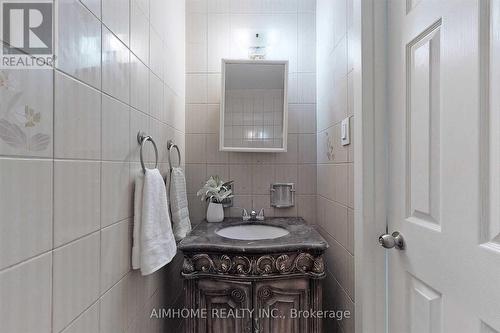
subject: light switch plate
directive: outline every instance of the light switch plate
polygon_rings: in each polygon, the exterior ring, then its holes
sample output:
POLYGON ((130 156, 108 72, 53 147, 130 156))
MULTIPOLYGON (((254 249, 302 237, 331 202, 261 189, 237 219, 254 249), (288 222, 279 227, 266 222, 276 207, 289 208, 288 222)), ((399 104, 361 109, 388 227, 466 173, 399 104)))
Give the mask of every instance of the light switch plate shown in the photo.
POLYGON ((349 145, 350 143, 350 117, 348 117, 341 121, 341 144, 342 146, 349 145))

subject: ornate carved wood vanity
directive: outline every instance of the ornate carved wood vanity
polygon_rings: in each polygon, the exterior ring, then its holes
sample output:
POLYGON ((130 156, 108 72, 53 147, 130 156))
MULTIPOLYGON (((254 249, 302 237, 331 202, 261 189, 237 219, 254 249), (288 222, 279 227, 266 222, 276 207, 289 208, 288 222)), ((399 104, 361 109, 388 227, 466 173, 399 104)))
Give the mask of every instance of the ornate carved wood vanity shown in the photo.
POLYGON ((248 241, 225 238, 216 234, 217 230, 229 225, 242 224, 238 219, 228 219, 221 223, 209 223, 203 222, 178 246, 184 252, 184 262, 182 270, 185 292, 185 306, 189 309, 206 309, 205 313, 198 312, 196 317, 185 320, 185 333, 218 333, 222 332, 243 333, 322 333, 322 319, 311 317, 312 312, 322 309, 322 295, 321 280, 325 275, 323 253, 328 246, 325 240, 301 218, 274 218, 263 222, 267 225, 279 226, 287 229, 291 233, 280 238, 248 241))

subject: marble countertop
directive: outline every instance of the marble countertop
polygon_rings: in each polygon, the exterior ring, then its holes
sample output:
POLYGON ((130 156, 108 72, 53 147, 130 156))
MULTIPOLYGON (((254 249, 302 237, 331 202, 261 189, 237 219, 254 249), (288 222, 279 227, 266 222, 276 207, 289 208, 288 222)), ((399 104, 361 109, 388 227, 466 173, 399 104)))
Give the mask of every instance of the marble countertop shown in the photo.
POLYGON ((194 228, 190 234, 179 243, 178 248, 184 252, 217 252, 240 253, 270 253, 304 251, 322 252, 328 248, 328 244, 319 233, 302 218, 298 217, 289 217, 281 218, 277 217, 275 218, 268 218, 264 221, 242 221, 241 218, 226 218, 223 222, 217 223, 209 223, 204 221, 194 228), (252 240, 237 240, 223 237, 216 234, 216 231, 222 228, 230 226, 242 225, 243 224, 262 224, 280 227, 287 229, 290 234, 274 239, 252 240))

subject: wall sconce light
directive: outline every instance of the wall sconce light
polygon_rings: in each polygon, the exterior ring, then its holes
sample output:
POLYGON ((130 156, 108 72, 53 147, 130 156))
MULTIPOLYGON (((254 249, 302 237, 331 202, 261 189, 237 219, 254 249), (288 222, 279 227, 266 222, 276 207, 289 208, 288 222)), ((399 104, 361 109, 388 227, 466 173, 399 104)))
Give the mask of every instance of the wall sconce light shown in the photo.
POLYGON ((248 54, 249 59, 256 60, 262 60, 266 58, 267 37, 265 33, 261 32, 252 32, 252 34, 249 41, 248 54))

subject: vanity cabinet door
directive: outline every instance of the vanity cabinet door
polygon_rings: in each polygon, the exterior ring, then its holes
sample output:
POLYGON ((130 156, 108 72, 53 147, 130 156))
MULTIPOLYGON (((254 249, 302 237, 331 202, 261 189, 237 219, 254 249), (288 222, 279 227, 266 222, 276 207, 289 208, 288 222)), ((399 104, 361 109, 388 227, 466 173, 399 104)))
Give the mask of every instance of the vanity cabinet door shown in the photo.
POLYGON ((197 329, 198 333, 252 333, 252 319, 248 310, 252 309, 252 284, 247 282, 201 279, 198 283, 196 302, 199 308, 207 310, 207 318, 200 318, 198 322, 197 329))
POLYGON ((308 319, 303 317, 293 316, 301 310, 309 310, 309 279, 289 279, 284 280, 257 282, 254 288, 254 303, 256 308, 255 325, 256 329, 255 332, 262 333, 303 333, 308 332, 308 319))

